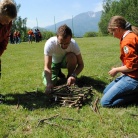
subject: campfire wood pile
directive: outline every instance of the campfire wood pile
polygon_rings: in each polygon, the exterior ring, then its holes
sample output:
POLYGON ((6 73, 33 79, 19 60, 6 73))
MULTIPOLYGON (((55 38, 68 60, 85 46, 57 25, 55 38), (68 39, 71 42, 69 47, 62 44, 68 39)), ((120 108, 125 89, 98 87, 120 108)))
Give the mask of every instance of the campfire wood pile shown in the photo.
POLYGON ((51 101, 61 105, 61 106, 74 107, 79 107, 79 108, 83 106, 85 104, 92 100, 93 93, 92 92, 92 87, 85 87, 79 88, 79 87, 75 85, 76 86, 70 86, 70 87, 66 85, 64 85, 60 86, 54 87, 50 97, 51 97, 51 101))

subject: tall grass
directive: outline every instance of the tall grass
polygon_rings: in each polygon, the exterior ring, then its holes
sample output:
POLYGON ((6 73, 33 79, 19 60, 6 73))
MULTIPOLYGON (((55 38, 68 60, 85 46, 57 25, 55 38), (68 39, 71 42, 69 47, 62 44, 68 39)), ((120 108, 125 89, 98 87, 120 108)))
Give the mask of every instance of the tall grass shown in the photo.
MULTIPOLYGON (((9 44, 7 49, 2 57, 2 77, 0 81, 0 93, 5 96, 5 102, 2 104, 0 104, 0 138, 137 138, 138 136, 138 116, 138 111, 137 106, 133 105, 126 108, 102 108, 99 103, 99 106, 100 115, 96 113, 91 110, 90 105, 86 105, 81 108, 79 112, 74 108, 61 107, 57 105, 51 105, 47 99, 44 93, 45 88, 42 83, 43 60, 44 58, 43 49, 45 41, 31 44, 26 43, 16 44, 9 44), (58 126, 46 124, 45 122, 38 125, 39 120, 50 117, 55 115, 58 114, 58 117, 49 120, 51 123, 58 124, 58 126), (37 88, 39 92, 37 95, 33 95, 33 93, 37 88), (75 120, 63 120, 64 117, 68 118, 72 118, 75 120), (32 92, 32 94, 27 94, 26 92, 32 92), (102 121, 100 118, 101 115, 102 121)), ((94 97, 93 101, 97 96, 101 98, 103 90, 106 84, 108 84, 113 79, 108 76, 108 72, 112 66, 117 66, 121 64, 119 58, 119 42, 117 39, 110 37, 96 37, 92 38, 75 38, 80 47, 85 65, 84 69, 78 77, 83 79, 79 83, 84 83, 89 86, 93 86, 94 97)), ((66 70, 62 70, 66 74, 66 70)))

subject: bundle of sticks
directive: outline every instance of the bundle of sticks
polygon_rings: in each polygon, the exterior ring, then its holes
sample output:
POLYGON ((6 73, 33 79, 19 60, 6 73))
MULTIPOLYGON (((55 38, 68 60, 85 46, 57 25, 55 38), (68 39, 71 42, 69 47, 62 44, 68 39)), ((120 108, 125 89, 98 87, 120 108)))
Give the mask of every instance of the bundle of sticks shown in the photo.
POLYGON ((72 107, 76 107, 80 108, 81 107, 88 102, 90 102, 92 99, 93 94, 92 91, 92 87, 85 87, 79 88, 79 87, 75 85, 73 86, 62 85, 60 86, 54 87, 52 93, 50 94, 51 100, 61 105, 62 106, 72 107))

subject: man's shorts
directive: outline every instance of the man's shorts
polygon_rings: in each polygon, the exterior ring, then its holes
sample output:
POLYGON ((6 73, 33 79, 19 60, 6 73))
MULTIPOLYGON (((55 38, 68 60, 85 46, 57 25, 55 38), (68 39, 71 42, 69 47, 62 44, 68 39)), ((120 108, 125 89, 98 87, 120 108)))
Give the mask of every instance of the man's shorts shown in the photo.
MULTIPOLYGON (((67 66, 66 58, 64 57, 62 61, 63 62, 57 63, 53 63, 53 61, 51 66, 52 72, 52 81, 55 86, 56 84, 58 79, 58 75, 61 68, 66 68, 67 66)), ((44 71, 43 70, 42 76, 43 80, 43 83, 46 87, 47 83, 44 71)))
POLYGON ((32 35, 28 35, 29 42, 30 41, 32 40, 32 35))

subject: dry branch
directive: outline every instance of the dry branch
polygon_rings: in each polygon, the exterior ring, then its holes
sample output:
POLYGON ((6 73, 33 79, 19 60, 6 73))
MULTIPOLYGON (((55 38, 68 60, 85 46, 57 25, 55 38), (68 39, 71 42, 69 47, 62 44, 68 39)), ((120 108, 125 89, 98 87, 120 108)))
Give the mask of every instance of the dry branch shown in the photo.
POLYGON ((93 105, 93 108, 91 105, 91 107, 94 112, 99 114, 100 120, 102 123, 103 121, 103 120, 100 113, 98 106, 99 98, 97 97, 93 105))

